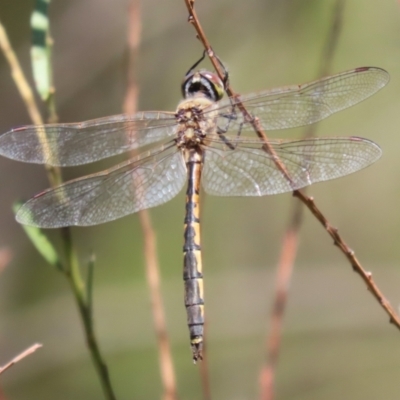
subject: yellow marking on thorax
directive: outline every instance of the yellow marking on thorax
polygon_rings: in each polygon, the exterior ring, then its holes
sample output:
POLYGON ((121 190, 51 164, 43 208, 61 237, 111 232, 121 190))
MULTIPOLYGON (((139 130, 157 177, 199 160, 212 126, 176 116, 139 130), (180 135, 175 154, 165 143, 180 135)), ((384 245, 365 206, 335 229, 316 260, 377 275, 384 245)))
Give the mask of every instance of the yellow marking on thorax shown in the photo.
POLYGON ((199 94, 191 98, 182 100, 177 107, 177 113, 185 110, 184 114, 186 121, 181 123, 178 129, 180 132, 184 133, 184 136, 187 141, 196 140, 197 136, 196 131, 200 131, 205 135, 216 132, 216 125, 215 121, 217 116, 217 111, 213 111, 217 107, 217 103, 209 99, 201 94, 199 94), (205 117, 198 120, 195 119, 193 110, 194 108, 201 111, 208 111, 205 117))

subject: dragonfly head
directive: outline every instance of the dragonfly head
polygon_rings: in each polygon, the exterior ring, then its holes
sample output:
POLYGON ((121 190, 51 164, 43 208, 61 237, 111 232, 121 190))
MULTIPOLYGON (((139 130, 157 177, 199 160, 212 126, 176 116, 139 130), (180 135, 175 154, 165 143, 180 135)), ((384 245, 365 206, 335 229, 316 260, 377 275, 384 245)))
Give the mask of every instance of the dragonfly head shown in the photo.
POLYGON ((224 94, 224 87, 223 83, 217 74, 208 71, 202 70, 200 71, 191 72, 185 76, 182 85, 182 93, 185 98, 189 98, 200 94, 208 98, 213 101, 217 101, 221 100, 224 94))

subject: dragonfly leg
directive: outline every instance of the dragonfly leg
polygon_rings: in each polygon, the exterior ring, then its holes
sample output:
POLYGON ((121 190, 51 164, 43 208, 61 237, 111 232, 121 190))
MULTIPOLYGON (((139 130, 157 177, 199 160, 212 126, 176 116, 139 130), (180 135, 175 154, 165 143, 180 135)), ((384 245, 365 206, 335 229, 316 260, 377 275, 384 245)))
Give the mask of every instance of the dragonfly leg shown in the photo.
POLYGON ((224 134, 228 131, 229 128, 225 129, 221 129, 220 127, 217 127, 217 133, 219 137, 231 150, 235 150, 235 147, 236 149, 238 142, 238 138, 239 140, 242 130, 243 126, 243 122, 241 123, 240 123, 238 131, 235 139, 234 142, 233 142, 227 138, 224 134))
POLYGON ((229 73, 223 62, 221 60, 215 53, 214 55, 223 71, 224 75, 224 76, 223 82, 224 86, 225 91, 226 89, 229 85, 229 73))
POLYGON ((186 76, 187 76, 201 63, 204 59, 206 54, 206 50, 204 50, 203 53, 202 57, 193 64, 190 68, 185 75, 186 76))

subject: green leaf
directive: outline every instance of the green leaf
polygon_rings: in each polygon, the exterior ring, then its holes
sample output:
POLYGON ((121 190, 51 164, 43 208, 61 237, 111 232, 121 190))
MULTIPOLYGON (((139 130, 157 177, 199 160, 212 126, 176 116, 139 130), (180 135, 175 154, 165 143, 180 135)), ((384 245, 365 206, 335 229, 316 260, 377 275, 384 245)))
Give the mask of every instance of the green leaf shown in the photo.
MULTIPOLYGON (((62 265, 60 261, 57 253, 54 247, 47 237, 40 228, 25 225, 21 225, 29 238, 38 251, 45 259, 48 263, 62 270, 62 265)), ((15 214, 20 207, 21 203, 15 203, 12 207, 15 214)))

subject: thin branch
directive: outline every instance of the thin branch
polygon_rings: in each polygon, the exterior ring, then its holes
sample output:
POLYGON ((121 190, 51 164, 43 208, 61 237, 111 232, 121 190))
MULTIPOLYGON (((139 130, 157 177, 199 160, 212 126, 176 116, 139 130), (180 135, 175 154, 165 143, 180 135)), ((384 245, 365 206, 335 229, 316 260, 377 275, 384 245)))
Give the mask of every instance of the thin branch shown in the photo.
MULTIPOLYGON (((311 212, 321 223, 330 236, 334 239, 334 243, 339 248, 349 261, 353 268, 362 278, 370 291, 384 310, 390 316, 390 322, 400 330, 400 317, 396 313, 375 283, 372 278, 372 274, 364 270, 352 251, 343 240, 336 229, 331 226, 325 217, 316 205, 312 197, 308 197, 299 190, 294 190, 293 195, 303 202, 311 212)), ((278 168, 290 182, 291 180, 283 164, 273 151, 263 130, 262 129, 258 119, 251 116, 229 84, 226 89, 228 95, 235 98, 235 102, 247 121, 252 125, 256 133, 263 142, 263 149, 270 154, 278 168)), ((207 39, 203 31, 194 8, 195 0, 184 0, 189 13, 189 21, 195 29, 198 37, 205 49, 217 73, 222 80, 224 79, 224 74, 216 56, 207 39)))
POLYGON ((354 251, 348 246, 339 234, 337 229, 332 226, 316 205, 313 198, 306 196, 301 191, 296 191, 292 194, 303 202, 310 211, 317 219, 332 238, 334 241, 334 245, 338 247, 346 257, 353 268, 353 270, 359 274, 367 286, 368 289, 388 315, 390 322, 400 330, 400 320, 399 316, 392 307, 372 278, 372 273, 365 270, 355 255, 354 251))
POLYGON ((12 360, 2 367, 0 367, 0 374, 1 374, 23 359, 32 354, 37 350, 42 347, 42 344, 40 344, 36 343, 12 359, 12 360))
MULTIPOLYGON (((44 124, 32 90, 24 74, 14 51, 10 43, 5 29, 0 21, 0 47, 9 65, 11 71, 11 75, 15 83, 26 108, 33 124, 39 125, 44 124)), ((61 176, 60 169, 56 167, 46 165, 45 166, 50 184, 54 187, 60 183, 61 176)))
POLYGON ((334 6, 333 14, 333 18, 329 32, 321 55, 319 71, 318 76, 327 76, 330 72, 334 57, 342 30, 343 26, 343 19, 345 4, 346 0, 337 0, 334 6))
POLYGON ((69 229, 64 228, 60 231, 64 234, 63 239, 67 259, 68 269, 65 273, 75 297, 75 298, 84 328, 86 342, 94 365, 100 380, 104 395, 109 400, 115 400, 116 398, 111 383, 108 368, 101 354, 93 323, 92 312, 92 306, 91 301, 87 297, 86 287, 81 275, 78 259, 72 244, 72 240, 69 229))
MULTIPOLYGON (((265 362, 260 372, 260 400, 273 400, 274 396, 275 376, 279 357, 283 324, 283 318, 285 313, 288 297, 288 293, 299 242, 299 232, 303 218, 303 205, 299 202, 294 202, 290 216, 288 226, 283 238, 280 256, 278 263, 275 287, 275 294, 271 314, 270 330, 266 343, 266 355, 265 362)), ((345 0, 337 0, 333 14, 333 18, 326 42, 323 48, 321 58, 318 76, 324 76, 329 73, 338 41, 342 26, 344 5, 345 0)), ((303 137, 311 137, 315 135, 317 124, 313 124, 306 129, 303 137)))
MULTIPOLYGON (((146 274, 150 293, 154 324, 159 352, 159 362, 161 377, 163 388, 163 400, 177 400, 177 391, 175 373, 172 358, 169 339, 167 331, 165 314, 161 292, 159 265, 157 257, 156 240, 156 236, 151 221, 149 213, 146 209, 139 212, 139 217, 144 239, 144 249, 146 265, 146 274)), ((138 97, 139 89, 136 78, 136 61, 138 57, 141 34, 140 0, 131 0, 129 7, 128 20, 128 44, 129 54, 127 88, 123 107, 125 113, 134 114, 137 110, 138 97)))
POLYGON ((167 333, 165 315, 160 287, 160 277, 156 249, 156 239, 154 231, 152 227, 148 210, 140 212, 139 217, 142 229, 144 235, 145 247, 146 271, 147 279, 150 290, 151 303, 153 312, 153 320, 158 344, 160 369, 163 387, 163 400, 176 400, 178 397, 177 392, 175 372, 172 360, 169 338, 167 333))
MULTIPOLYGON (((269 154, 274 161, 277 168, 284 176, 288 180, 289 184, 293 182, 285 167, 270 144, 268 138, 263 130, 258 118, 253 116, 245 107, 241 101, 238 94, 234 92, 229 82, 226 82, 225 87, 227 95, 235 100, 235 104, 244 116, 244 120, 250 124, 263 143, 262 149, 269 154)), ((192 24, 197 33, 197 37, 201 42, 212 64, 218 75, 223 82, 225 81, 225 75, 223 69, 210 44, 201 26, 195 10, 195 0, 184 0, 189 13, 188 21, 192 24)))
POLYGON ((281 252, 277 272, 275 287, 275 295, 272 308, 270 326, 270 332, 266 342, 267 354, 267 359, 260 372, 260 399, 265 400, 270 400, 274 398, 274 390, 275 374, 278 362, 281 342, 281 335, 283 324, 283 318, 286 306, 289 287, 298 246, 298 231, 301 225, 300 218, 302 207, 294 207, 293 210, 292 218, 283 238, 281 252))
POLYGON ((86 302, 89 313, 92 318, 93 314, 93 289, 94 273, 94 269, 96 260, 96 256, 93 252, 90 256, 88 264, 88 268, 86 280, 86 302))
POLYGON ((35 100, 32 89, 27 81, 14 51, 9 41, 8 36, 3 25, 0 23, 0 47, 8 63, 11 70, 11 74, 30 117, 33 123, 38 125, 43 124, 43 121, 38 107, 35 100))

